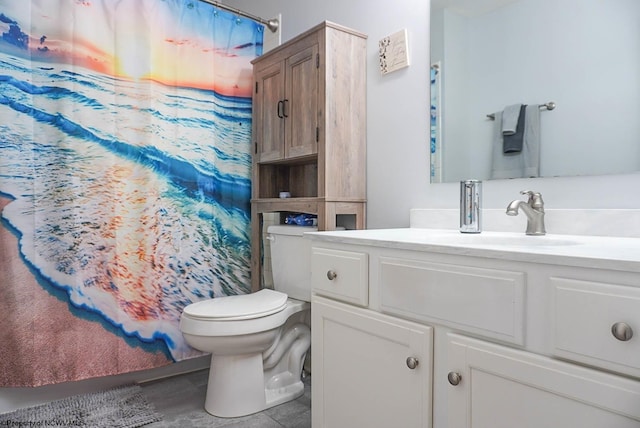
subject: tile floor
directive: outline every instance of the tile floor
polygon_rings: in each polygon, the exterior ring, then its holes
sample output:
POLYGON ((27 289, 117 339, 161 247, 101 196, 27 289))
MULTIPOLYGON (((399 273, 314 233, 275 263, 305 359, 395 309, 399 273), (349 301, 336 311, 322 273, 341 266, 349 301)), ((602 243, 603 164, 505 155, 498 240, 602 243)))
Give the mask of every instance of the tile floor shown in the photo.
POLYGON ((304 395, 293 401, 271 408, 259 413, 239 418, 218 418, 207 413, 204 409, 204 404, 208 375, 208 369, 142 384, 142 388, 147 398, 163 416, 163 421, 147 425, 144 428, 190 427, 261 428, 311 428, 311 375, 304 378, 305 387, 304 395))

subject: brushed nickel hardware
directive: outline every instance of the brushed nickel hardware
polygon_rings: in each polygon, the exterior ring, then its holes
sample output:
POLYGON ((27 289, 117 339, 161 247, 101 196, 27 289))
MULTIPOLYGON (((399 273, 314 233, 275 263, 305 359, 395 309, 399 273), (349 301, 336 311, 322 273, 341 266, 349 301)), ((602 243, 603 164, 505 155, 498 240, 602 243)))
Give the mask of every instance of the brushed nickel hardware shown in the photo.
POLYGON ((507 206, 506 215, 515 216, 519 214, 519 207, 527 215, 527 222, 526 235, 545 235, 546 233, 544 222, 544 202, 540 193, 528 190, 524 190, 519 193, 528 196, 528 201, 518 200, 513 201, 507 206))
POLYGON ((412 370, 416 368, 419 364, 419 360, 417 358, 413 357, 408 357, 406 360, 407 367, 412 370))
POLYGON ((462 378, 462 377, 459 373, 455 372, 449 372, 447 378, 449 382, 451 385, 456 386, 461 382, 462 378))
POLYGON ((337 273, 335 271, 331 270, 327 271, 327 278, 331 281, 337 278, 337 273))
POLYGON ((234 8, 222 3, 212 0, 201 0, 206 3, 210 4, 223 10, 225 10, 242 17, 248 18, 258 22, 266 26, 273 33, 277 32, 280 24, 277 18, 266 19, 252 15, 239 9, 234 8))
MULTIPOLYGON (((540 110, 550 110, 548 111, 554 110, 557 106, 555 102, 552 101, 544 104, 540 104, 539 107, 540 110)), ((488 114, 485 116, 491 120, 495 120, 495 114, 488 114)))
POLYGON ((611 326, 611 332, 615 338, 621 341, 629 341, 633 336, 633 331, 631 327, 627 324, 623 322, 617 322, 611 326))

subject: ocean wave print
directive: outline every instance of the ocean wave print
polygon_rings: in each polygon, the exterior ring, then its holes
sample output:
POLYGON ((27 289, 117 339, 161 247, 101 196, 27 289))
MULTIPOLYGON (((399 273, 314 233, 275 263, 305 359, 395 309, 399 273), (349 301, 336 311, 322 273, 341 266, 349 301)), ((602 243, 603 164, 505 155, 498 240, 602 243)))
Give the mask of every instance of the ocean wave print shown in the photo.
POLYGON ((184 305, 206 298, 245 293, 250 290, 250 165, 251 99, 222 96, 210 91, 168 87, 152 82, 131 82, 91 72, 68 71, 58 64, 29 68, 24 60, 2 55, 0 63, 0 136, 0 192, 14 199, 3 209, 2 216, 20 236, 20 251, 24 259, 53 287, 66 291, 73 306, 96 313, 127 335, 143 342, 162 341, 176 361, 198 354, 186 345, 179 330, 179 318, 184 305))

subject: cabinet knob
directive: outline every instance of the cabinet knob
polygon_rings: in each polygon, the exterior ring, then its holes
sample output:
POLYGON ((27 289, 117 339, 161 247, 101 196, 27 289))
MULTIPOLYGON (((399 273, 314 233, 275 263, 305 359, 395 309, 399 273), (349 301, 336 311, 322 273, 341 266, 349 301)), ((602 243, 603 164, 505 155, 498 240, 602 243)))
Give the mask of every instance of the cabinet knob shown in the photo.
POLYGON ((615 338, 621 341, 626 341, 630 340, 633 336, 633 331, 631 327, 627 324, 623 322, 618 322, 613 324, 611 328, 612 333, 615 338))
POLYGON ((419 365, 419 361, 417 358, 413 357, 409 357, 406 359, 406 363, 408 368, 413 370, 414 369, 419 365))
POLYGON ((456 386, 461 382, 462 378, 462 377, 459 373, 455 372, 449 372, 447 378, 449 382, 451 385, 456 386))
POLYGON ((335 271, 331 270, 327 271, 327 278, 330 280, 335 280, 333 279, 337 278, 337 273, 335 271))

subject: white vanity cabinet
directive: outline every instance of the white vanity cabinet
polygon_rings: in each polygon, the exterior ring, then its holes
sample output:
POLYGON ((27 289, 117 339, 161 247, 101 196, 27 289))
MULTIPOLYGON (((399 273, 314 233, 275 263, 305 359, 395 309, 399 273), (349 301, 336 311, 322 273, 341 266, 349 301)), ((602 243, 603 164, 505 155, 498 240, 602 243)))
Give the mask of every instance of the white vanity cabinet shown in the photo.
POLYGON ((312 273, 314 290, 332 299, 316 294, 312 297, 312 427, 337 428, 365 427, 369 428, 408 427, 431 428, 432 327, 396 318, 357 306, 367 306, 367 253, 314 247, 312 254, 312 273))
POLYGON ((314 295, 312 302, 312 423, 313 427, 338 428, 365 427, 369 428, 404 427, 415 427, 426 428, 431 426, 432 331, 430 327, 394 318, 365 309, 354 307, 314 295))
POLYGON ((395 240, 396 232, 364 231, 310 233, 312 248, 312 409, 313 427, 389 427, 480 428, 547 427, 640 428, 640 250, 622 261, 594 259, 587 244, 567 239, 589 258, 565 249, 545 249, 540 243, 529 255, 526 250, 514 251, 429 244, 428 235, 407 234, 405 240, 395 240), (419 361, 413 370, 408 368, 413 358, 419 361))
POLYGON ((448 334, 448 364, 451 369, 447 374, 448 382, 448 426, 459 428, 514 428, 566 427, 587 428, 636 428, 640 426, 640 389, 637 381, 534 354, 454 334, 448 334))
POLYGON ((551 298, 551 329, 550 333, 552 349, 554 355, 620 373, 640 378, 640 282, 636 279, 636 287, 616 284, 608 278, 606 282, 562 277, 549 277, 549 283, 551 298))

